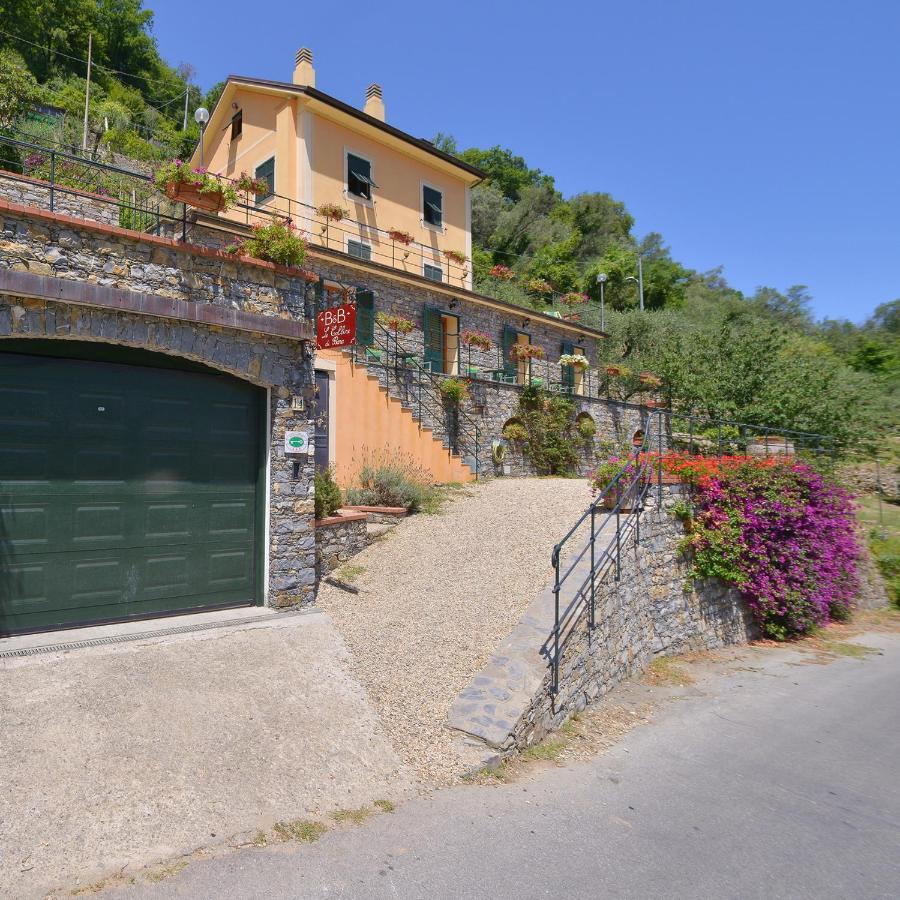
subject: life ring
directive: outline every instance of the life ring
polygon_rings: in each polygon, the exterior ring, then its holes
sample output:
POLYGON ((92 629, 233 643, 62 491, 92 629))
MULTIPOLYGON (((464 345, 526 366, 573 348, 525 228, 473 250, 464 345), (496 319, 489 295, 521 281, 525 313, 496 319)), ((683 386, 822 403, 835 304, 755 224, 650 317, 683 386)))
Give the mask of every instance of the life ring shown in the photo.
POLYGON ((502 464, 504 462, 506 453, 506 445, 498 440, 494 440, 491 445, 493 462, 498 465, 502 464))

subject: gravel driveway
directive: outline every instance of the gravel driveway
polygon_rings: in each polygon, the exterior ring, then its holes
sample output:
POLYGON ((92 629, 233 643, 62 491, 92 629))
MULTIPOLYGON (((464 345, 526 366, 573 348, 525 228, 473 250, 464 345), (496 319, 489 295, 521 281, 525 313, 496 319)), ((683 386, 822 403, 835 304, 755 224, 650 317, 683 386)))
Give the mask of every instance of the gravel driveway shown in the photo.
POLYGON ((551 579, 550 550, 590 502, 589 486, 584 479, 500 479, 468 486, 436 515, 415 515, 352 560, 351 565, 365 567, 357 579, 358 596, 323 583, 318 602, 328 612, 351 652, 353 673, 366 688, 399 755, 427 786, 450 783, 460 774, 461 764, 454 749, 459 738, 445 724, 453 700, 517 621, 531 600, 551 579))

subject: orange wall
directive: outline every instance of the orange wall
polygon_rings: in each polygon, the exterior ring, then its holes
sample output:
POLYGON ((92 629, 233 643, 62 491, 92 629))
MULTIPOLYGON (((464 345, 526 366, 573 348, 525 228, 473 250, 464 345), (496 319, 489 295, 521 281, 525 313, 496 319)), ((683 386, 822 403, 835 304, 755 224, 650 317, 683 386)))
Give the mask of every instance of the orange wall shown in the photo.
MULTIPOLYGON (((403 154, 397 150, 348 129, 316 114, 312 124, 312 204, 317 207, 326 202, 336 203, 350 210, 350 217, 368 226, 382 230, 397 229, 408 232, 431 253, 425 253, 425 260, 441 267, 446 275, 453 272, 455 284, 460 285, 461 270, 455 266, 451 267, 442 255, 444 250, 458 250, 469 256, 470 251, 466 226, 466 186, 464 181, 403 154), (379 187, 373 190, 374 203, 370 204, 346 192, 345 150, 372 161, 372 178, 379 187), (443 227, 441 231, 425 225, 422 216, 422 188, 423 182, 443 192, 443 227)), ((390 240, 365 228, 355 228, 353 235, 372 245, 374 258, 391 253, 390 240)), ((341 229, 332 230, 331 243, 334 249, 345 249, 341 242, 346 240, 347 223, 341 223, 341 229)), ((422 256, 417 248, 407 263, 409 270, 421 275, 422 256)))
POLYGON ((403 408, 398 400, 388 396, 363 366, 354 366, 347 354, 319 350, 319 356, 335 363, 334 394, 330 399, 335 408, 335 455, 334 464, 336 479, 342 487, 353 486, 361 466, 378 456, 402 456, 428 472, 434 481, 440 483, 472 481, 474 476, 470 469, 449 453, 428 429, 421 429, 409 411, 403 408))

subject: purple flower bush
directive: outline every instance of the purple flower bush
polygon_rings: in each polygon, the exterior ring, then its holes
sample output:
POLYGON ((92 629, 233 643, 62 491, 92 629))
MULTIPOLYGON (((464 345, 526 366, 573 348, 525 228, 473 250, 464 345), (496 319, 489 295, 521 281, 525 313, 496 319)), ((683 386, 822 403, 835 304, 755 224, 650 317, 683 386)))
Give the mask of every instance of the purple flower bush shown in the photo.
POLYGON ((850 614, 858 588, 857 564, 861 551, 856 539, 854 502, 849 494, 807 465, 793 460, 723 459, 694 480, 694 520, 685 544, 694 550, 694 577, 716 576, 738 586, 766 636, 779 640, 801 635, 832 620, 845 620, 850 614))

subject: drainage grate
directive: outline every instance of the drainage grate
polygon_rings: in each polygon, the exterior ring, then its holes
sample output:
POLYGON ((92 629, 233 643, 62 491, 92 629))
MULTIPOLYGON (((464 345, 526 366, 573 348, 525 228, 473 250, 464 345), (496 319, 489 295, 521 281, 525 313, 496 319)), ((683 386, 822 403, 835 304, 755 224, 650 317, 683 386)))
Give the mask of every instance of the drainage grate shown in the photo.
POLYGON ((261 622, 307 614, 314 610, 295 610, 281 612, 276 614, 260 615, 238 619, 216 622, 190 624, 149 631, 103 637, 16 649, 0 650, 0 659, 26 657, 34 655, 72 650, 128 642, 159 637, 212 630, 250 623, 261 622))

